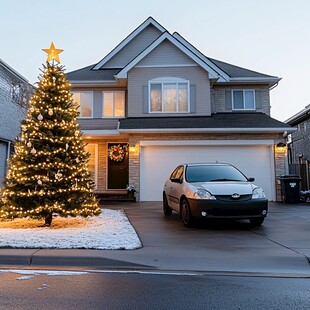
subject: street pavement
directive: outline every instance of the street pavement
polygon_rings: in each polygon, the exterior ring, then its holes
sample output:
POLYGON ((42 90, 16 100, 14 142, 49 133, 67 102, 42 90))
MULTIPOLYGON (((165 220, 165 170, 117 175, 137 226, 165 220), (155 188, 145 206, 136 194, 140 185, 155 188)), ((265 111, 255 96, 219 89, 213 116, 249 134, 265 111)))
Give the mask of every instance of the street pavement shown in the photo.
POLYGON ((164 217, 162 211, 162 204, 158 202, 103 202, 103 207, 114 209, 124 209, 143 245, 142 249, 132 250, 76 250, 0 249, 0 268, 28 268, 38 269, 43 268, 56 269, 113 270, 139 272, 198 272, 227 275, 232 274, 289 277, 310 277, 310 203, 292 204, 270 203, 268 216, 262 226, 254 228, 246 221, 232 222, 198 223, 196 227, 189 229, 182 225, 179 215, 174 213, 169 217, 164 217))

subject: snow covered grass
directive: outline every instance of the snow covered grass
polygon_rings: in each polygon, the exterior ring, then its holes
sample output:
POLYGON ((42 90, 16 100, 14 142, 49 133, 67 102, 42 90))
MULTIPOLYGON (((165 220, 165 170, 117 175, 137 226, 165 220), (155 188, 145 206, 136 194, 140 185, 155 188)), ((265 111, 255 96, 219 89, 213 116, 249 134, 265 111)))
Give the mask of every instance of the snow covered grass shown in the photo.
POLYGON ((18 219, 11 221, 0 222, 0 248, 29 248, 52 249, 99 249, 116 250, 121 249, 130 250, 140 248, 142 245, 135 231, 123 210, 119 210, 103 209, 101 215, 87 219, 79 218, 54 218, 51 227, 40 227, 44 221, 25 219, 18 219))

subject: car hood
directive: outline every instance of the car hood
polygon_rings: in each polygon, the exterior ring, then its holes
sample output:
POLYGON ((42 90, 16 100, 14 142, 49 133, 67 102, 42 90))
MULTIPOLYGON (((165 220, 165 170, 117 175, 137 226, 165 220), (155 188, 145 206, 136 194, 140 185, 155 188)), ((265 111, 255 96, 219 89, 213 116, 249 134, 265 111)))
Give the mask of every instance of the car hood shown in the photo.
POLYGON ((249 182, 234 182, 227 181, 223 182, 208 182, 196 183, 193 185, 197 188, 203 188, 210 192, 213 195, 231 195, 235 193, 239 194, 240 195, 247 195, 252 194, 253 190, 256 186, 249 182))

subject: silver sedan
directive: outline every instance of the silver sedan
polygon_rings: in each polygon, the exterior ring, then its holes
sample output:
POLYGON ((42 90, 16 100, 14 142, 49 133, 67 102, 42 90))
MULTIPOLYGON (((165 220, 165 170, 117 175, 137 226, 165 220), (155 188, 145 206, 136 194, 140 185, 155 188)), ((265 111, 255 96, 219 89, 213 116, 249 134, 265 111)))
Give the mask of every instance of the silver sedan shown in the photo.
POLYGON ((165 215, 170 216, 173 210, 181 215, 183 223, 186 227, 191 227, 194 220, 198 218, 205 219, 247 219, 255 226, 262 224, 268 212, 268 201, 262 189, 252 183, 255 178, 248 178, 236 168, 230 164, 216 163, 206 163, 202 164, 187 164, 179 165, 172 173, 170 177, 165 183, 163 193, 163 210, 165 215))

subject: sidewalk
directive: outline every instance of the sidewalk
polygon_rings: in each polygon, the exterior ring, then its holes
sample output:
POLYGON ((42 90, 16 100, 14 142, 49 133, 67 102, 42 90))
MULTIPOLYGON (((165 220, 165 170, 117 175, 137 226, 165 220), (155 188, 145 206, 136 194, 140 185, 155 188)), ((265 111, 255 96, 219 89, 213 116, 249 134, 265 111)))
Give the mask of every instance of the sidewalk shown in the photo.
POLYGON ((0 268, 36 268, 99 269, 173 271, 188 271, 226 273, 252 273, 297 276, 310 276, 310 205, 304 204, 291 205, 274 203, 270 203, 270 212, 263 225, 254 229, 246 222, 219 223, 211 225, 200 225, 192 229, 188 229, 183 226, 178 215, 174 213, 171 217, 165 218, 162 213, 161 203, 157 202, 129 203, 125 202, 105 203, 105 207, 113 209, 124 209, 137 232, 143 245, 141 249, 127 251, 119 250, 36 250, 0 249, 0 268))

